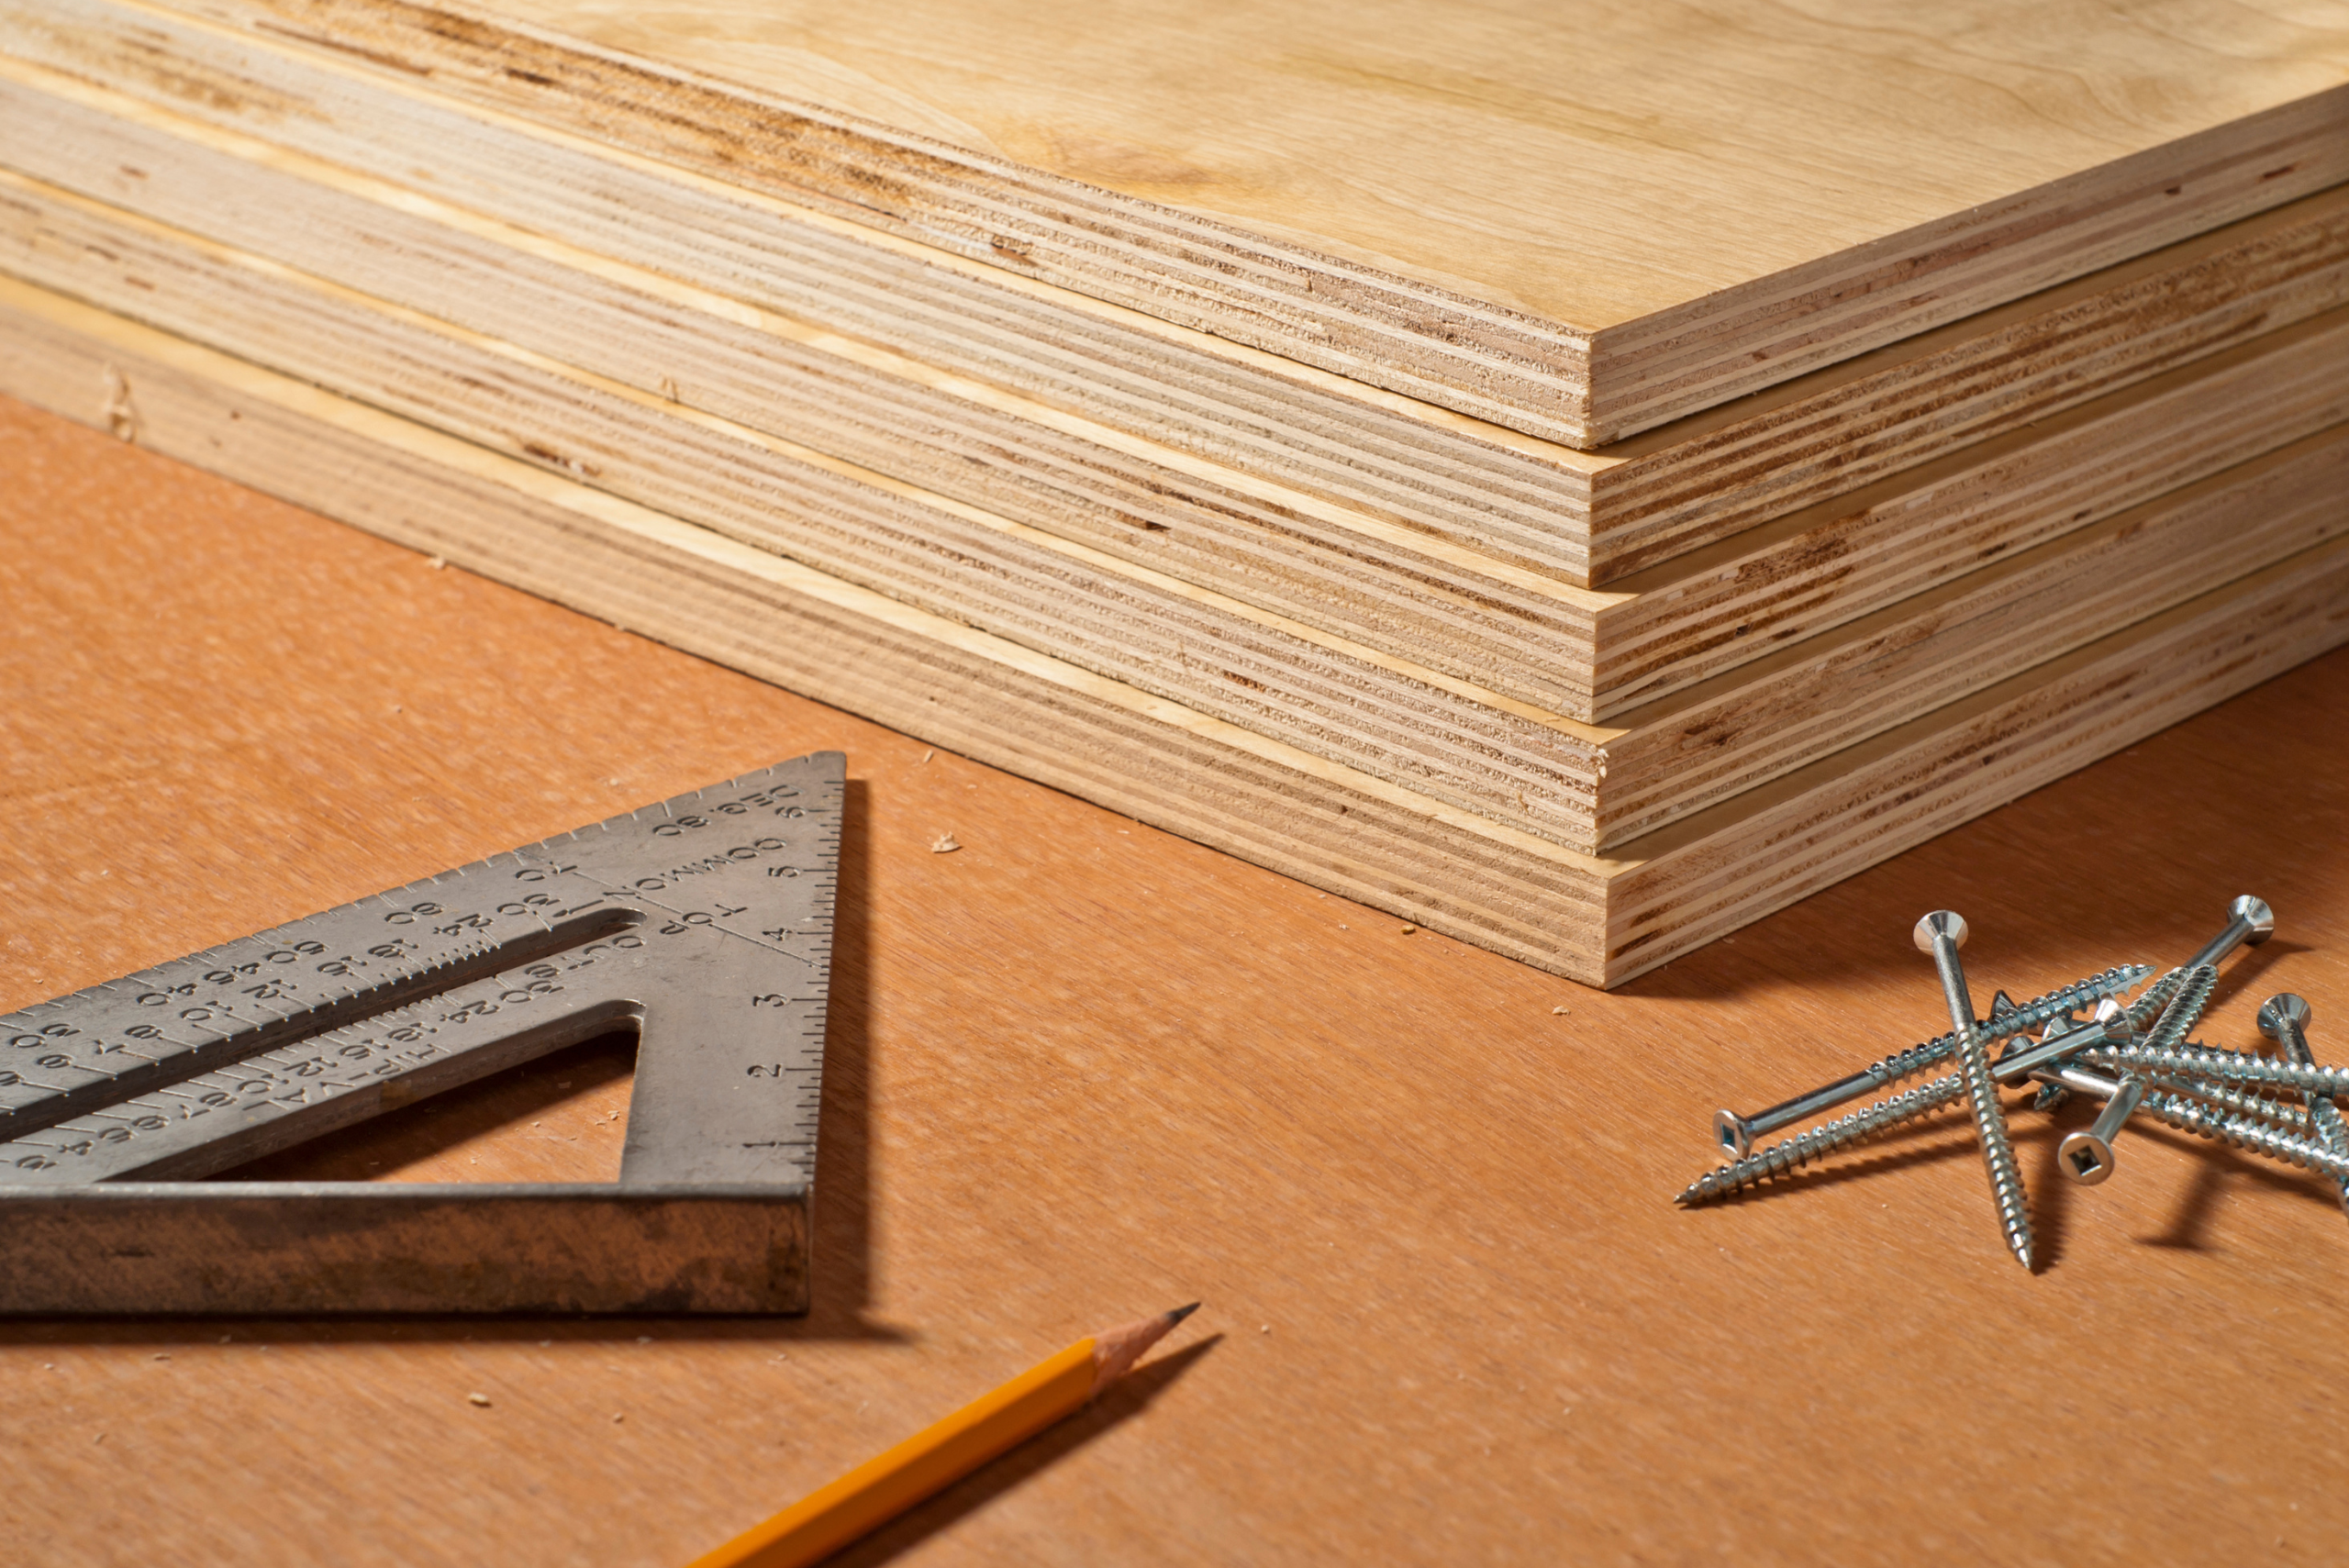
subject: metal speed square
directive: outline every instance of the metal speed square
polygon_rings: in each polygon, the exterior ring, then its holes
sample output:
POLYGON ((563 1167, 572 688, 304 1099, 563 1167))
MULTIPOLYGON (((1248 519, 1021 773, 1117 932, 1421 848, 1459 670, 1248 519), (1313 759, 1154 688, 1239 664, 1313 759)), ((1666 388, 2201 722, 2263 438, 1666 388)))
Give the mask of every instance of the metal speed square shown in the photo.
POLYGON ((792 1313, 807 1308, 809 1222, 844 795, 844 757, 829 751, 795 760, 0 1018, 0 1311, 13 1315, 465 1312, 792 1313), (634 1022, 640 1036, 622 1165, 616 1184, 514 1184, 204 1181, 199 1178, 634 1022))

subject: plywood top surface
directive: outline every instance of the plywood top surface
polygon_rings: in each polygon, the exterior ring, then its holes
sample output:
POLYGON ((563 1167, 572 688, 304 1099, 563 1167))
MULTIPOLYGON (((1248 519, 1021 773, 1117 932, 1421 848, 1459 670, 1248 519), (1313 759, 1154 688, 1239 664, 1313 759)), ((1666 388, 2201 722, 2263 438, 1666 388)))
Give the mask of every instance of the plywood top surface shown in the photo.
POLYGON ((613 0, 487 0, 488 12, 1230 223, 1594 332, 2029 189, 2349 81, 2349 6, 2271 0, 2113 6, 2082 0, 1976 0, 1923 7, 1887 0, 1624 5, 1508 0, 1306 0, 1265 6, 1224 0, 927 0, 847 6, 807 0, 706 0, 652 7, 613 0))
MULTIPOLYGON (((1208 1305, 1120 1395, 961 1485, 843 1560, 897 1563, 1776 1562, 2328 1562, 2349 1523, 2335 1453, 2349 1232, 2321 1183, 2159 1134, 2132 1135, 2106 1186, 2059 1187, 2053 1123, 2018 1118, 2047 1264, 2028 1278, 1999 1250, 1971 1140, 1949 1118, 1741 1206, 1681 1214, 1667 1197, 1703 1165, 1712 1107, 1752 1107, 1937 1029, 1937 988, 1906 930, 1935 905, 1967 914, 1976 985, 2038 989, 2126 957, 2175 962, 2239 891, 2272 899, 2280 934, 2225 975, 2207 1037, 2248 1047, 2257 1000, 2283 988, 2311 999, 2319 1054, 2338 1059, 2349 1006, 2349 654, 2326 659, 1604 996, 1395 921, 9 404, 0 412, 0 1009, 22 1005, 787 755, 841 747, 853 780, 820 1146, 815 1309, 805 1320, 0 1323, 1 1519, 13 1558, 53 1563, 674 1565, 1091 1329, 1198 1296, 1208 1305)), ((274 1174, 580 1181, 616 1170, 629 1057, 584 1050, 277 1160, 274 1174)))

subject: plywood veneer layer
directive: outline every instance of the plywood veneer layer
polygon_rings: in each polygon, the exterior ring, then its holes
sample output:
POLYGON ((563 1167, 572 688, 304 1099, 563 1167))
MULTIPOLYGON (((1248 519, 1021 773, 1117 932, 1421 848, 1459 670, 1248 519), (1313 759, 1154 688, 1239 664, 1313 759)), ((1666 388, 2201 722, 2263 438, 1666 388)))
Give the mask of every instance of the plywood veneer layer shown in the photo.
POLYGON ((1411 918, 1596 984, 1618 982, 2349 638, 2349 543, 2321 546, 1974 696, 1645 840, 1612 860, 1579 855, 1097 676, 451 438, 120 320, 16 295, 0 317, 0 387, 409 543, 1411 918))
MULTIPOLYGON (((1085 435, 1119 431, 1178 473, 1196 461, 1358 514, 1585 584, 1612 578, 2344 301, 2349 195, 2335 192, 2057 286, 1593 453, 1542 441, 766 195, 444 98, 433 82, 107 0, 0 5, 0 52, 17 57, 16 80, 0 83, 1 146, 19 166, 108 199, 134 199, 123 182, 145 179, 150 199, 206 210, 194 192, 219 179, 141 142, 139 131, 202 142, 207 130, 322 164, 306 177, 331 184, 340 171, 389 187, 417 216, 450 207, 709 292, 751 309, 934 368, 933 379, 979 383, 1085 435)), ((670 380, 687 400, 701 389, 673 365, 670 380)))

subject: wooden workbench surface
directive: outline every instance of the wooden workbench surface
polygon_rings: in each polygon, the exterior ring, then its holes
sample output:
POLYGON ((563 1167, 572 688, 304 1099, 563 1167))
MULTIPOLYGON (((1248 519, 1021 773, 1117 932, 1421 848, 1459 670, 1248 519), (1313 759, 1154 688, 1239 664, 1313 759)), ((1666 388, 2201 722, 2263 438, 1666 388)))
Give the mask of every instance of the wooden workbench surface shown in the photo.
MULTIPOLYGON (((2206 1040, 2249 1049, 2257 1000, 2287 988, 2312 1000, 2319 1056, 2349 1058, 2347 654, 2335 654, 1608 995, 1586 991, 1370 912, 10 404, 0 442, 0 1011, 813 748, 845 750, 852 785, 818 1177, 816 1307, 805 1321, 50 1321, 0 1325, 0 1555, 39 1563, 676 1564, 1089 1329, 1199 1296, 1206 1307, 1106 1404, 978 1474, 851 1554, 850 1562, 1770 1562, 2329 1561, 2349 1517, 2337 1461, 2346 1228, 2321 1182, 2163 1132, 2133 1133, 2108 1185, 2061 1187, 2048 1118, 2017 1118, 2044 1262, 2028 1277, 2001 1251, 1971 1136, 1951 1117, 1747 1202, 1684 1214, 1668 1198, 1708 1162, 1709 1111, 1757 1106, 1945 1026, 1909 923, 1936 906, 1968 916, 1975 990, 2033 991, 2127 958, 2173 963, 2206 938, 2234 893, 2270 898, 2279 935, 2225 973, 2206 1040)), ((616 1170, 629 1052, 595 1045, 273 1162, 273 1173, 577 1181, 616 1170)))

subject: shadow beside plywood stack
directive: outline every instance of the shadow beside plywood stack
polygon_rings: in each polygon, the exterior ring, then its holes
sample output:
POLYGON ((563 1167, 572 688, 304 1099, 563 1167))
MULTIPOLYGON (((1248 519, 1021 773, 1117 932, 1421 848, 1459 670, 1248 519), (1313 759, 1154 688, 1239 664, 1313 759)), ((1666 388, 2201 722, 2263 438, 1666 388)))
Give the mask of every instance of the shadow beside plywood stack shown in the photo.
MULTIPOLYGON (((1831 192, 1801 171, 1829 150, 1823 124, 1789 146, 1775 190, 1723 183, 1756 155, 1677 88, 1654 87, 1646 139, 1582 158, 1605 92, 1578 82, 1531 103, 1497 75, 1453 77, 1487 132, 1524 126, 1522 182, 1566 181, 1588 234, 1490 208, 1492 169, 1454 183, 1443 222, 1483 238, 1436 267, 1416 234, 1365 250, 1380 204, 1298 155, 1280 223, 1221 179, 1166 191, 1079 179, 1099 150, 1005 131, 1045 104, 1164 129, 1171 108, 1010 68, 984 93, 903 51, 902 22, 706 9, 619 54, 594 6, 500 6, 455 28, 381 2, 129 4, 0 5, 0 245, 8 391, 1423 922, 1610 984, 2348 637, 2336 537, 2349 521, 2349 72, 2315 31, 2250 64, 2184 29, 2165 44, 2059 7, 2056 31, 2176 80, 2175 98, 2128 117, 2080 102, 1964 171, 1932 115, 1831 192), (800 29, 718 81, 700 50, 727 29, 800 29), (1710 246, 1669 267, 1673 195, 1710 201, 1710 246), (777 104, 822 59, 838 102, 777 104), (658 537, 661 569, 620 564, 658 537), (1817 204, 1808 239, 1780 207, 1817 204)), ((1311 90, 1361 138, 1421 112, 1361 72, 1311 90)), ((1825 23, 1755 51, 1823 91, 1842 72, 1825 23)), ((1360 183, 1432 202, 1431 170, 1364 163, 1360 183)), ((1920 36, 1887 70, 1932 68, 1947 43, 1920 36)), ((966 1, 931 17, 941 39, 990 16, 966 1)), ((1661 47, 1645 23, 1603 28, 1609 49, 1661 47)), ((1982 71, 2032 79, 2039 40, 1982 71)), ((1233 120, 1207 150, 1245 165, 1233 120)))

